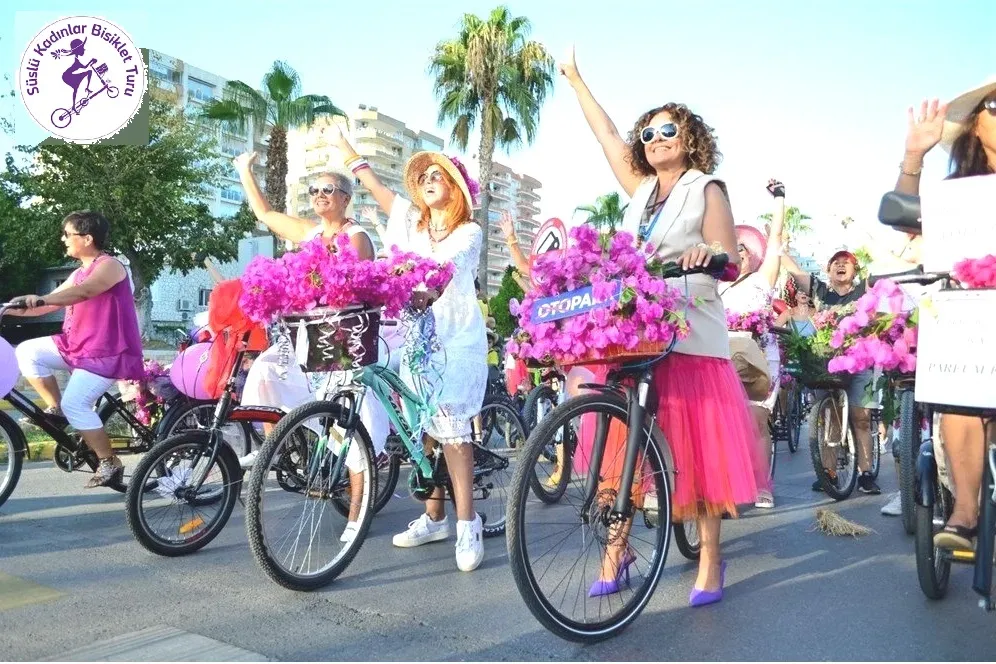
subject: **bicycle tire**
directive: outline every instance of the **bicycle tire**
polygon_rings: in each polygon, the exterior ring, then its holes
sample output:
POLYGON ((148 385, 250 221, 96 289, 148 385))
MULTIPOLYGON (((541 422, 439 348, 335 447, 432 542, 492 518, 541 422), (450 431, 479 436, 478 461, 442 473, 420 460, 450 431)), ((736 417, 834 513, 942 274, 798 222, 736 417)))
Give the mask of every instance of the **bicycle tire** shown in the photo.
POLYGON ((915 488, 916 462, 920 440, 920 425, 919 410, 916 405, 913 390, 905 390, 900 397, 900 423, 898 437, 894 444, 898 445, 899 483, 902 525, 907 534, 913 535, 916 531, 915 500, 915 488))
MULTIPOLYGON (((213 419, 213 410, 218 402, 214 401, 186 399, 167 410, 158 429, 155 434, 158 440, 162 440, 192 429, 183 429, 179 428, 182 421, 193 412, 209 407, 211 408, 211 419, 213 419)), ((232 440, 226 437, 226 441, 231 445, 237 456, 241 457, 249 454, 252 450, 253 432, 251 424, 247 422, 230 422, 225 426, 237 426, 241 434, 241 445, 235 446, 232 440)))
POLYGON ((929 507, 917 504, 914 506, 915 516, 915 530, 914 534, 917 572, 920 588, 925 596, 933 600, 940 600, 947 594, 951 563, 933 544, 934 529, 933 520, 937 511, 946 523, 952 509, 952 501, 946 490, 939 487, 939 479, 934 477, 934 505, 929 507))
POLYGON ((6 473, 0 479, 0 507, 4 504, 16 488, 22 469, 24 457, 28 450, 26 436, 14 420, 4 412, 0 411, 0 428, 8 441, 9 447, 7 452, 8 458, 8 465, 6 473))
MULTIPOLYGON (((576 434, 566 426, 567 434, 563 438, 560 445, 564 445, 563 452, 563 466, 560 470, 559 480, 553 488, 539 478, 538 471, 534 472, 531 487, 535 496, 540 500, 546 503, 551 504, 558 502, 563 496, 569 483, 572 470, 573 442, 576 434)), ((546 399, 556 408, 556 393, 548 384, 535 387, 528 395, 522 410, 528 433, 535 428, 539 420, 539 406, 546 399)), ((544 456, 555 464, 558 444, 554 443, 544 456)))
POLYGON ((393 496, 399 480, 401 460, 398 456, 392 454, 387 456, 386 460, 375 459, 375 467, 377 468, 376 495, 374 503, 374 513, 377 514, 385 507, 393 496))
MULTIPOLYGON (((528 430, 512 398, 506 394, 492 394, 486 396, 481 406, 482 425, 487 423, 486 412, 492 409, 501 410, 510 421, 518 430, 518 437, 512 441, 506 441, 508 448, 516 451, 510 454, 516 454, 521 457, 522 450, 528 438, 528 430)), ((491 514, 484 513, 482 533, 485 538, 497 537, 505 534, 506 530, 508 499, 508 485, 512 480, 506 468, 499 471, 493 471, 487 476, 492 479, 496 478, 495 472, 503 474, 508 478, 501 490, 505 492, 505 502, 496 518, 491 514)), ((482 440, 482 444, 474 443, 481 450, 474 454, 475 479, 475 489, 478 485, 479 478, 477 471, 484 456, 481 452, 486 450, 486 455, 502 456, 494 452, 487 447, 487 440, 482 440)), ((494 485, 489 490, 494 493, 494 485)), ((514 465, 509 460, 509 466, 514 465)), ((475 508, 478 501, 475 498, 475 508)), ((482 436, 486 433, 482 429, 482 436)))
POLYGON ((877 479, 881 468, 881 449, 882 441, 879 426, 881 422, 880 417, 881 413, 877 411, 869 411, 877 415, 871 415, 870 430, 872 441, 871 451, 872 457, 871 463, 872 467, 870 471, 872 475, 873 479, 877 479))
MULTIPOLYGON (((346 569, 362 546, 373 517, 373 505, 376 481, 366 482, 362 502, 369 507, 361 510, 355 537, 343 547, 341 556, 337 556, 331 565, 314 574, 304 575, 292 574, 277 563, 272 555, 264 533, 262 500, 267 472, 252 472, 250 476, 246 499, 246 527, 250 548, 257 563, 267 576, 279 585, 292 590, 311 591, 328 585, 346 569)), ((303 422, 325 414, 332 421, 342 418, 343 410, 340 404, 327 401, 313 401, 298 407, 282 418, 268 437, 259 452, 256 464, 259 468, 270 468, 280 442, 303 422)), ((357 418, 353 444, 358 444, 361 464, 369 477, 375 477, 373 462, 373 449, 364 426, 357 418)), ((333 506, 338 501, 332 500, 333 506)))
POLYGON ((694 561, 699 560, 701 551, 701 543, 694 520, 689 520, 679 523, 673 524, 673 534, 675 543, 679 551, 686 559, 694 561), (691 537, 688 532, 688 528, 690 523, 695 525, 695 538, 691 537))
POLYGON ((538 423, 539 405, 542 400, 548 400, 556 407, 557 395, 551 386, 545 384, 541 384, 530 391, 526 397, 522 410, 523 419, 527 427, 527 433, 531 432, 538 423))
MULTIPOLYGON (((850 468, 846 481, 842 486, 833 481, 833 477, 824 467, 822 457, 822 449, 819 438, 822 430, 819 424, 821 414, 827 408, 833 409, 835 400, 831 394, 821 398, 810 414, 809 430, 810 434, 810 447, 811 459, 816 476, 821 482, 825 493, 838 501, 844 500, 851 495, 857 482, 858 475, 854 431, 849 422, 841 425, 846 427, 844 442, 847 447, 850 458, 850 468)), ((835 467, 834 476, 838 472, 835 467)))
MULTIPOLYGON (((174 544, 152 533, 142 507, 142 499, 148 492, 138 490, 136 480, 130 484, 126 493, 126 511, 128 526, 136 540, 149 551, 165 557, 174 557, 192 554, 210 543, 223 529, 230 517, 240 493, 242 481, 242 471, 234 451, 227 444, 221 444, 214 462, 222 472, 221 511, 208 527, 189 540, 174 544)), ((146 454, 136 467, 133 479, 143 480, 155 470, 161 470, 162 459, 171 453, 185 447, 199 446, 204 447, 210 445, 210 434, 206 431, 188 431, 159 442, 146 454)), ((200 505, 217 503, 217 498, 189 504, 200 505)))
POLYGON ((802 409, 800 387, 794 387, 788 396, 789 411, 788 409, 787 431, 788 430, 787 442, 790 453, 795 454, 798 450, 801 436, 802 418, 802 409))
POLYGON ((507 545, 513 577, 520 594, 533 616, 551 632, 566 640, 583 643, 593 643, 613 637, 628 627, 643 611, 653 594, 662 574, 671 540, 671 490, 664 450, 666 446, 662 433, 652 424, 644 429, 653 439, 653 444, 648 443, 644 451, 644 462, 649 463, 658 490, 654 529, 657 538, 651 560, 645 571, 642 584, 618 614, 597 622, 583 623, 566 616, 552 607, 550 602, 538 589, 538 582, 531 566, 524 534, 527 530, 525 519, 530 486, 531 469, 541 453, 545 444, 563 424, 584 413, 605 413, 624 422, 628 422, 627 405, 622 396, 606 393, 578 395, 556 407, 531 434, 516 468, 509 501, 507 523, 507 545))

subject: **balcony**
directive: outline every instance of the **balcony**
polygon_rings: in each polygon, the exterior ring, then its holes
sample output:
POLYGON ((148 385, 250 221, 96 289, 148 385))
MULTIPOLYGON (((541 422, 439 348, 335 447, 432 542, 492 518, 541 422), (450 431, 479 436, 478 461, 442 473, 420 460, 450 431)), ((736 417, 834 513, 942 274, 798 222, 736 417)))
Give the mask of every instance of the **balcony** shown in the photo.
POLYGON ((519 192, 519 196, 527 198, 537 202, 541 196, 534 191, 530 189, 520 188, 519 192))

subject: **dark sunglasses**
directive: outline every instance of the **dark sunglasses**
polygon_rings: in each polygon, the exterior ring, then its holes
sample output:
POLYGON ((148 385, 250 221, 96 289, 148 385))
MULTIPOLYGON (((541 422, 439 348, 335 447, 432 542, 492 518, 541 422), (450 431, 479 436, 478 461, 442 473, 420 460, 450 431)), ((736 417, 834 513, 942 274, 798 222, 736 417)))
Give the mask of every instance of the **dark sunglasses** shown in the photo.
POLYGON ((442 171, 437 170, 430 173, 424 173, 417 178, 417 183, 420 187, 428 182, 431 183, 440 183, 444 181, 444 177, 442 171))
POLYGON ((988 111, 990 115, 996 116, 996 98, 986 100, 983 104, 983 108, 988 111))
POLYGON ((648 144, 654 141, 658 135, 666 140, 674 139, 678 134, 678 129, 677 125, 671 122, 667 122, 658 127, 648 126, 642 129, 640 133, 640 139, 643 144, 648 144))
POLYGON ((309 185, 308 192, 310 196, 317 196, 320 192, 330 196, 339 191, 343 191, 333 184, 326 184, 320 187, 313 185, 309 185))

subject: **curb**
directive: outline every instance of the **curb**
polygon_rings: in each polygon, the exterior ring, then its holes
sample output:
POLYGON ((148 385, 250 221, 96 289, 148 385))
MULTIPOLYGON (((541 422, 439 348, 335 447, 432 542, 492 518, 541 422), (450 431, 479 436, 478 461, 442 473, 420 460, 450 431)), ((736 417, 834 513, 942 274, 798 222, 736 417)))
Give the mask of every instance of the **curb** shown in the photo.
POLYGON ((55 441, 47 440, 46 441, 32 442, 28 444, 28 457, 25 461, 49 461, 53 460, 56 447, 55 441))

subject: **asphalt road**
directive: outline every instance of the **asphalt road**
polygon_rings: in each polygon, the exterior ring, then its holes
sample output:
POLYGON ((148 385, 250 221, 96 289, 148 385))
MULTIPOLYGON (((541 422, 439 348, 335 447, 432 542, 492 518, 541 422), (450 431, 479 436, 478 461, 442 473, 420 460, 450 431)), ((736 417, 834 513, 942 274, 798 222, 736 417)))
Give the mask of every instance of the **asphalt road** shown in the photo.
MULTIPOLYGON (((3 659, 83 658, 126 659, 425 660, 987 660, 996 659, 996 615, 983 615, 970 588, 971 568, 955 566, 947 599, 935 603, 924 598, 917 585, 912 539, 902 533, 899 521, 878 514, 886 497, 855 496, 835 506, 843 515, 876 531, 861 539, 831 538, 813 530, 814 508, 832 503, 823 495, 810 492, 812 474, 807 455, 782 452, 778 463, 775 511, 750 510, 740 520, 724 522, 722 543, 729 563, 725 600, 715 606, 692 610, 685 605, 696 570, 672 547, 663 579, 646 611, 626 633, 610 642, 584 647, 564 642, 546 632, 527 611, 510 576, 504 539, 487 539, 484 566, 470 575, 456 570, 451 541, 407 550, 393 549, 389 539, 419 513, 420 505, 407 498, 395 498, 374 521, 369 538, 348 571, 328 588, 308 595, 285 590, 271 583, 255 565, 247 546, 241 504, 224 532, 204 550, 187 558, 165 559, 148 553, 133 540, 125 524, 121 496, 106 490, 83 491, 84 474, 64 475, 50 463, 28 463, 16 492, 0 510, 0 653, 3 659)), ((888 465, 882 471, 883 488, 895 488, 894 472, 888 465)))

